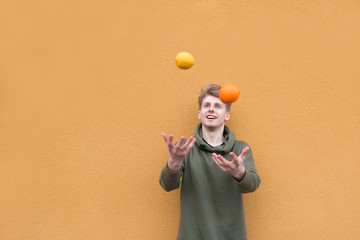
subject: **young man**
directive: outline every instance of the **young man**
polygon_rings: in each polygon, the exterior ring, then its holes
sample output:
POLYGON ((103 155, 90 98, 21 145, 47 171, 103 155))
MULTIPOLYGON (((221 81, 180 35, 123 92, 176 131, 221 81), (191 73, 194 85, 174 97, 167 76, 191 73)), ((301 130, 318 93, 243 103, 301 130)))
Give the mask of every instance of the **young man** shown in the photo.
POLYGON ((243 206, 242 194, 255 191, 260 186, 260 179, 256 170, 250 147, 244 141, 237 141, 234 134, 224 123, 230 119, 230 104, 224 104, 218 97, 220 86, 211 84, 203 88, 199 97, 199 108, 198 117, 201 121, 195 132, 195 137, 190 137, 186 142, 184 137, 181 137, 177 144, 173 144, 173 136, 162 133, 163 137, 167 145, 169 156, 167 163, 160 174, 160 184, 167 192, 180 187, 180 180, 182 176, 180 203, 181 207, 179 228, 177 240, 243 240, 247 239, 243 206))

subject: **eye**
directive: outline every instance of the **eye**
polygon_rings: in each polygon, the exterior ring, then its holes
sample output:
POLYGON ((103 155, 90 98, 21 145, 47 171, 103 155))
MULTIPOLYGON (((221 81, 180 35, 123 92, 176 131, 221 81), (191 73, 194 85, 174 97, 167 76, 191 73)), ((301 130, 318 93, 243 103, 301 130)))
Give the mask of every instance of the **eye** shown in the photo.
POLYGON ((214 106, 218 109, 220 109, 222 107, 219 105, 214 106))
POLYGON ((209 104, 205 104, 204 107, 207 107, 205 108, 209 107, 209 104))

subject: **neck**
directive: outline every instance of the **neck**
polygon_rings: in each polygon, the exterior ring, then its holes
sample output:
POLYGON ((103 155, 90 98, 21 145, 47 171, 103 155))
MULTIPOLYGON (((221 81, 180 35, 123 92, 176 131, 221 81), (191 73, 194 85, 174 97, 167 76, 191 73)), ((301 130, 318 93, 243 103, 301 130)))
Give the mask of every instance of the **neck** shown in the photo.
POLYGON ((202 128, 202 136, 208 144, 209 144, 214 147, 222 144, 224 139, 223 140, 224 125, 221 127, 213 129, 212 128, 208 128, 203 125, 202 128))

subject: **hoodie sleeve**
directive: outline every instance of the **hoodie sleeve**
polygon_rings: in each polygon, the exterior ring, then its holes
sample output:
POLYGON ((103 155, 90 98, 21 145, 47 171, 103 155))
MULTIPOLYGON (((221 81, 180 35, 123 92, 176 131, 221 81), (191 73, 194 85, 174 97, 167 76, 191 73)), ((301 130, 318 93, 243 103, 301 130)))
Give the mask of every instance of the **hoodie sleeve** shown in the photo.
MULTIPOLYGON (((244 163, 245 169, 245 174, 244 178, 240 181, 237 181, 234 179, 242 193, 247 193, 254 192, 259 186, 261 182, 261 180, 257 172, 255 165, 251 148, 250 149, 247 153, 246 156, 244 163)), ((243 143, 240 149, 240 153, 241 153, 243 148, 249 145, 247 144, 243 142, 243 143)))
POLYGON ((179 171, 174 172, 169 169, 167 163, 162 170, 159 181, 161 187, 166 191, 170 191, 176 189, 180 187, 180 179, 182 175, 182 171, 184 167, 184 160, 179 171))

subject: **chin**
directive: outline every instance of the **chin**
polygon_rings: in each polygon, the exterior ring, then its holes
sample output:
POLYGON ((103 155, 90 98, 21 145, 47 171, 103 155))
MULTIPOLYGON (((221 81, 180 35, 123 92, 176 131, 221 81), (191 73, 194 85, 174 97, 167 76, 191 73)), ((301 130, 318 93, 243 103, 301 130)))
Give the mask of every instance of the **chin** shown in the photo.
POLYGON ((202 123, 203 126, 209 129, 214 129, 224 126, 221 124, 212 124, 202 123))

